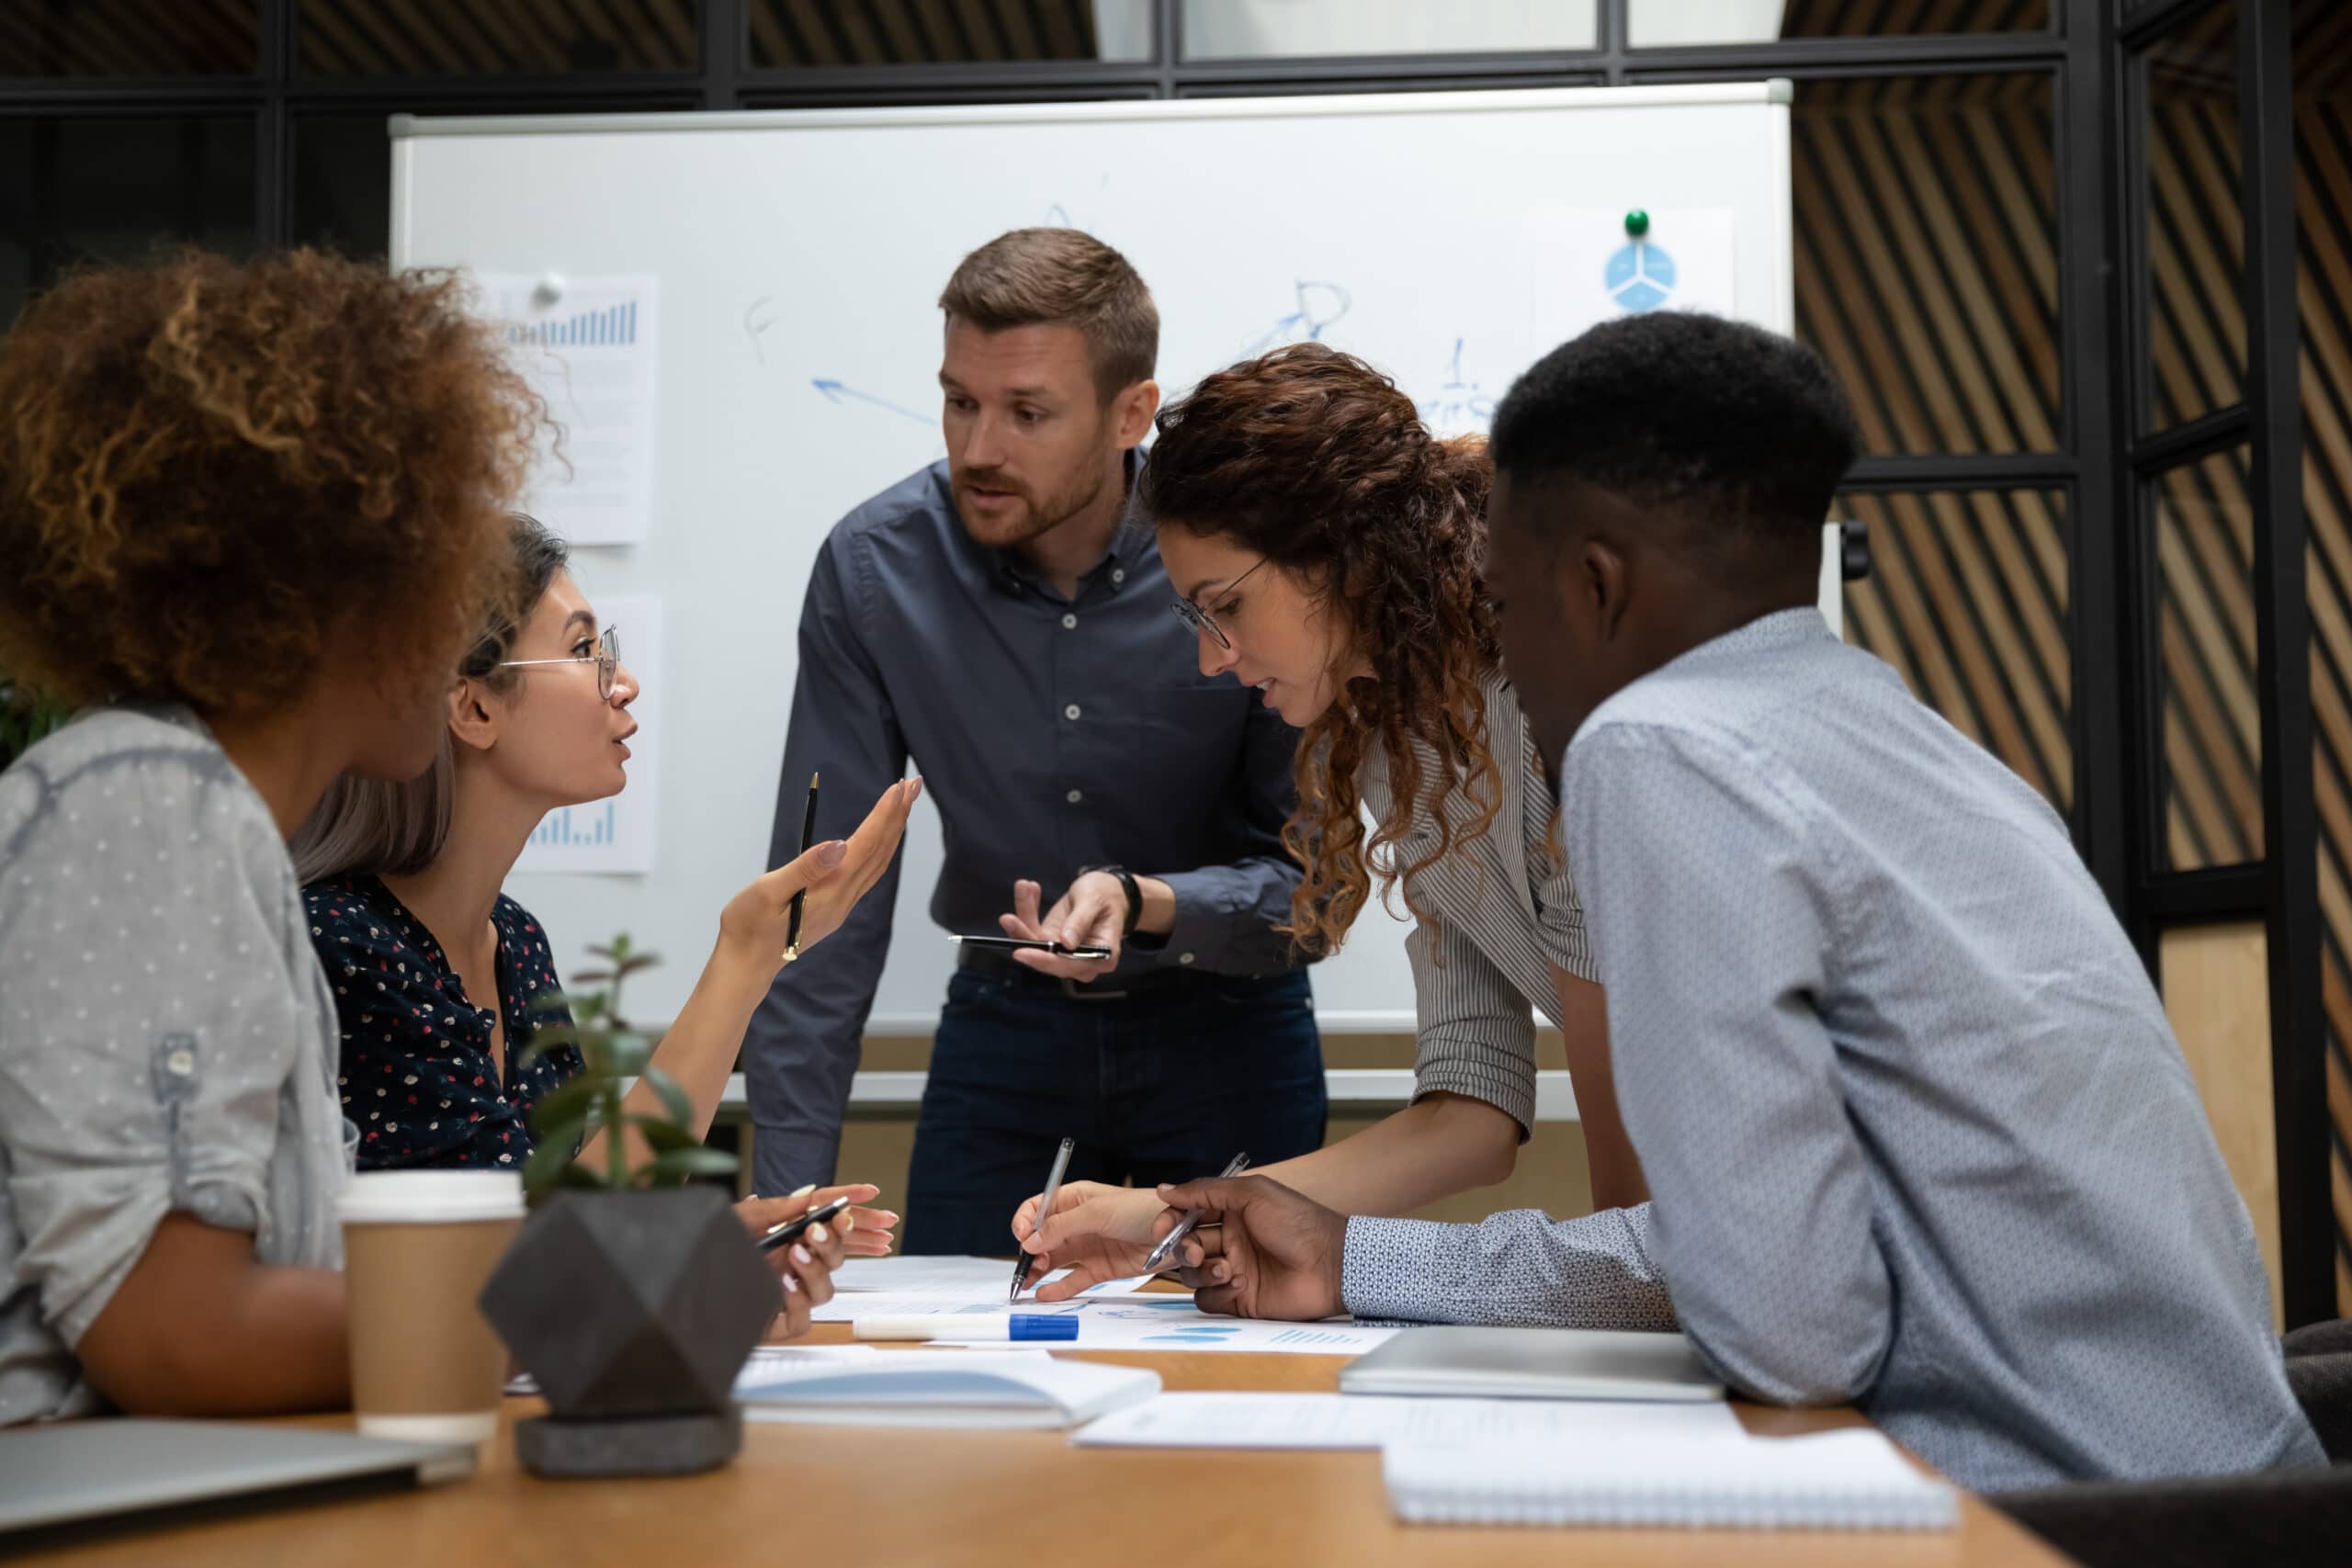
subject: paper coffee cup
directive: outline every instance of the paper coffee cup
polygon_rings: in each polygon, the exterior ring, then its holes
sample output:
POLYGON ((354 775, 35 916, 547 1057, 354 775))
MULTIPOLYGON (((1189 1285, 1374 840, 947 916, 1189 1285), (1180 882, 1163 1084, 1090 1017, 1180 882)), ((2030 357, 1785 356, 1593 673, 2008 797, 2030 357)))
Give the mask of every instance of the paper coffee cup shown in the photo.
POLYGON ((421 1441, 481 1442, 495 1434, 507 1352, 478 1306, 478 1296, 524 1221, 525 1204, 519 1172, 493 1170, 373 1171, 356 1176, 337 1201, 345 1244, 353 1398, 360 1433, 372 1437, 421 1441))

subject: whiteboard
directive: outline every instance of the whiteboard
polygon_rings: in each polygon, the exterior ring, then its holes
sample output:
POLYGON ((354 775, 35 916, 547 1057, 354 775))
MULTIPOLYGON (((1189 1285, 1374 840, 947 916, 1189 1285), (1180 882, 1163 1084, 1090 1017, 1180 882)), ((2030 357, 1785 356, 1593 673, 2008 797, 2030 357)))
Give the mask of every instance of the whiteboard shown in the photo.
MULTIPOLYGON (((546 919, 564 974, 584 964, 584 946, 623 929, 669 961, 632 984, 633 1016, 669 1018, 691 989, 725 900, 764 867, 795 670, 797 622, 811 560, 831 526, 854 505, 945 453, 938 425, 939 289, 966 252, 1007 229, 1051 222, 1083 228, 1125 253, 1154 291, 1163 321, 1159 380, 1171 399, 1205 373, 1282 342, 1316 336, 1387 370, 1444 431, 1480 429, 1517 373, 1562 341, 1616 309, 1603 270, 1631 208, 1651 212, 1657 243, 1705 231, 1721 236, 1721 256, 1684 258, 1689 287, 1727 290, 1729 312, 1786 333, 1792 324, 1786 83, 864 110, 392 121, 392 262, 571 276, 651 275, 660 286, 653 520, 642 544, 578 551, 574 571, 590 595, 654 595, 664 604, 663 689, 639 700, 662 715, 657 856, 645 874, 515 874, 508 890, 546 919)), ((909 830, 890 953, 869 1028, 877 1032, 929 1033, 953 959, 926 909, 942 855, 937 818, 925 805, 909 830)), ((1313 970, 1319 1023, 1331 1032, 1411 1030, 1415 1011, 1401 922, 1368 911, 1343 953, 1313 970)))

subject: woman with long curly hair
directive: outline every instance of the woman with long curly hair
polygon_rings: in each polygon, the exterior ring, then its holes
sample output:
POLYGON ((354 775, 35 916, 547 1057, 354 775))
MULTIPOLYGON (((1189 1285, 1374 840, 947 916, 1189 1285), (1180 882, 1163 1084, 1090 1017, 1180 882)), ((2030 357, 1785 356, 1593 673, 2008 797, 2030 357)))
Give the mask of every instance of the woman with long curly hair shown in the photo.
MULTIPOLYGON (((1535 1116, 1534 1010, 1562 1029, 1587 1137, 1597 1213, 1589 1224, 1589 1322, 1650 1325, 1672 1320, 1643 1245, 1642 1177, 1616 1120, 1608 1079, 1605 1011, 1569 871, 1554 846, 1552 787, 1501 667, 1495 613, 1484 578, 1484 510, 1494 470, 1482 439, 1437 439, 1405 393, 1365 362, 1316 343, 1288 346, 1213 375, 1164 412, 1138 491, 1207 673, 1232 673, 1303 731, 1296 764, 1298 800, 1284 838, 1305 866, 1289 928, 1310 951, 1333 952, 1374 897, 1399 901, 1416 921, 1408 943, 1419 1012, 1415 1103, 1351 1139, 1260 1172, 1351 1216, 1395 1215, 1507 1176, 1535 1116)), ((1014 1216, 1014 1235, 1044 1260, 1077 1269, 1054 1294, 1135 1270, 1151 1244, 1163 1206, 1151 1190, 1070 1185, 1041 1229, 1034 1198, 1014 1216)), ((1351 1309, 1378 1314, 1384 1280, 1417 1267, 1354 1222, 1343 1266, 1351 1309)), ((1215 1235, 1189 1250, 1199 1283, 1219 1280, 1215 1235)), ((1463 1314, 1495 1320, 1493 1303, 1464 1304, 1463 1314)))
POLYGON ((0 773, 0 1426, 102 1411, 225 1416, 337 1406, 348 1402, 347 1320, 335 1202, 346 1181, 346 1123, 337 1106, 336 1001, 317 961, 287 841, 339 774, 407 779, 434 761, 453 671, 483 620, 510 597, 509 505, 523 483, 545 412, 447 272, 401 274, 298 251, 239 264, 201 254, 72 276, 31 305, 0 341, 0 664, 15 682, 86 709, 0 773))

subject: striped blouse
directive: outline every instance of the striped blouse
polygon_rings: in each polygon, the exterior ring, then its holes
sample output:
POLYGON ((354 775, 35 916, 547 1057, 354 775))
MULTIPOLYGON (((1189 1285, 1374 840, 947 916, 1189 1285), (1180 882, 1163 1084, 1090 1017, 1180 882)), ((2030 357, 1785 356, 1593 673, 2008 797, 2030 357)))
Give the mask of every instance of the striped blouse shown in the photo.
MULTIPOLYGON (((1566 867, 1548 852, 1552 794, 1513 693, 1498 672, 1486 682, 1487 744, 1503 766, 1503 804, 1488 832, 1423 871, 1413 888, 1439 919, 1437 933, 1419 925, 1408 943, 1416 986, 1419 1025, 1415 1094, 1452 1091, 1492 1104, 1514 1116, 1525 1135, 1534 1119, 1536 1072, 1531 1005, 1559 1023, 1550 969, 1554 963, 1584 979, 1599 980, 1580 906, 1566 867)), ((1360 1318, 1396 1321, 1551 1325, 1657 1330, 1675 1327, 1675 1310, 1647 1250, 1649 1207, 1644 1203, 1555 1221, 1538 1210, 1510 1211, 1477 1224, 1451 1224, 1362 1215, 1349 1218, 1342 1258, 1343 1303, 1360 1318)), ((1361 791, 1376 814, 1389 802, 1383 761, 1375 756, 1360 773, 1361 791)), ((1447 805, 1458 833, 1476 810, 1458 796, 1447 805)), ((1424 807, 1414 834, 1435 832, 1424 807)))
MULTIPOLYGON (((1486 681, 1486 732, 1502 783, 1502 806, 1486 833, 1465 843, 1460 839, 1478 807, 1459 789, 1445 803, 1457 839, 1448 854, 1413 877, 1410 891, 1437 918, 1435 929, 1421 920, 1407 942, 1418 1004, 1415 1098, 1449 1091, 1494 1105, 1515 1118, 1524 1136, 1534 1122, 1537 1080, 1532 1007, 1559 1023, 1550 969, 1555 964, 1581 978, 1598 979, 1580 907, 1566 867, 1549 852, 1553 796, 1513 692, 1498 671, 1486 681)), ((1385 757, 1375 749, 1358 774, 1362 795, 1375 816, 1385 814, 1391 800, 1385 757)), ((1427 806, 1419 806, 1399 857, 1407 863, 1434 838, 1437 822, 1427 806)), ((1439 766, 1434 750, 1420 746, 1424 773, 1439 766)))

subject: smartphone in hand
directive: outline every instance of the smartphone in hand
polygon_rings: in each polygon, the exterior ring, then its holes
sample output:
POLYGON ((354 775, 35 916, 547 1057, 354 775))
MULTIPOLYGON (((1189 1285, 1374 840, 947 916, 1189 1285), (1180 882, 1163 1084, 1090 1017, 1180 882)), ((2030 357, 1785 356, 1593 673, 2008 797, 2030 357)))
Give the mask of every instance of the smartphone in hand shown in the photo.
POLYGON ((1109 949, 1085 946, 1071 948, 1056 942, 998 936, 978 936, 958 935, 949 939, 963 944, 999 950, 1031 950, 1046 952, 1057 956, 1083 960, 1109 960, 1113 955, 1109 949))

